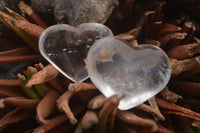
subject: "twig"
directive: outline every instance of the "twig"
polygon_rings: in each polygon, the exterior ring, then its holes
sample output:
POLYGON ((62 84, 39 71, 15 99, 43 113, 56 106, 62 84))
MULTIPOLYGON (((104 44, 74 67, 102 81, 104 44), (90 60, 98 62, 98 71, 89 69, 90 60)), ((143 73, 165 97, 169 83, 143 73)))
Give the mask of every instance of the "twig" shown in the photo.
POLYGON ((14 97, 24 97, 25 96, 23 91, 21 91, 21 87, 19 86, 0 86, 0 94, 2 95, 14 97))
POLYGON ((81 123, 82 128, 85 129, 91 129, 93 125, 97 124, 98 122, 99 121, 96 113, 92 111, 87 111, 83 117, 81 123))
POLYGON ((71 110, 68 104, 70 99, 73 95, 73 94, 72 92, 68 90, 69 91, 67 91, 64 93, 62 95, 57 101, 57 106, 60 111, 65 113, 69 119, 71 124, 74 125, 77 123, 77 120, 74 115, 71 111, 71 110))
POLYGON ((144 111, 152 114, 157 117, 161 120, 165 119, 164 118, 163 115, 159 115, 162 114, 155 109, 145 104, 141 104, 136 107, 137 108, 140 110, 143 110, 144 111))
POLYGON ((84 102, 87 102, 94 94, 97 90, 97 89, 93 84, 89 83, 70 83, 68 87, 68 90, 71 91, 84 102))
POLYGON ((89 101, 88 106, 89 109, 97 109, 101 107, 105 104, 106 101, 107 103, 108 98, 106 98, 106 97, 102 95, 97 95, 99 96, 96 96, 89 101))
POLYGON ((120 34, 119 34, 116 36, 130 42, 136 39, 139 33, 139 29, 135 28, 126 33, 120 34))
POLYGON ((200 91, 199 86, 200 88, 200 83, 198 82, 181 81, 177 80, 173 80, 172 82, 171 80, 170 87, 170 88, 176 92, 180 93, 187 96, 200 96, 200 91))
POLYGON ((192 57, 196 54, 200 53, 200 44, 198 43, 191 43, 193 44, 181 45, 177 46, 173 48, 167 53, 170 58, 180 59, 184 59, 192 57))
POLYGON ((27 82, 26 86, 29 87, 33 86, 31 85, 41 84, 45 83, 57 77, 59 74, 58 70, 54 68, 50 63, 49 65, 45 66, 42 70, 34 74, 31 79, 27 82))
POLYGON ((82 133, 82 127, 81 122, 79 122, 74 132, 75 133, 82 133))
POLYGON ((149 16, 155 13, 155 11, 146 11, 144 14, 144 33, 145 37, 144 37, 145 39, 147 35, 148 37, 150 33, 151 24, 154 22, 151 21, 149 16))
POLYGON ((36 64, 34 65, 37 70, 38 71, 42 70, 44 67, 45 66, 41 63, 36 64))
POLYGON ((149 38, 144 40, 146 41, 143 43, 147 44, 151 44, 159 47, 161 46, 161 43, 159 41, 150 39, 149 38))
POLYGON ((114 109, 118 107, 119 102, 119 98, 117 96, 113 96, 109 98, 109 99, 104 105, 100 111, 98 116, 99 120, 99 122, 96 126, 96 132, 99 133, 106 132, 107 130, 107 124, 110 114, 112 114, 113 110, 114 109))
POLYGON ((40 98, 38 94, 35 92, 33 88, 26 88, 25 86, 27 82, 27 79, 25 78, 26 77, 20 74, 17 75, 19 81, 20 81, 21 86, 25 94, 30 98, 35 99, 39 99, 40 98))
POLYGON ((161 27, 157 32, 157 34, 158 36, 156 37, 160 37, 166 34, 177 32, 181 30, 181 28, 177 26, 172 24, 165 23, 163 24, 162 22, 161 27))
POLYGON ((156 97, 156 101, 159 107, 163 109, 164 113, 178 115, 178 116, 182 116, 188 118, 198 121, 200 121, 200 114, 192 111, 188 109, 181 107, 173 103, 168 102, 164 100, 157 98, 156 97))
MULTIPOLYGON (((166 45, 173 41, 180 40, 182 40, 186 37, 187 33, 182 33, 176 32, 178 33, 174 33, 168 34, 162 37, 158 40, 161 44, 161 46, 162 48, 166 46, 168 46, 166 45)), ((172 44, 171 45, 170 43, 170 47, 172 47, 172 44)), ((179 45, 177 44, 173 44, 174 45, 179 45)), ((182 41, 177 41, 180 42, 182 41)))
POLYGON ((1 57, 6 56, 20 56, 25 55, 29 53, 30 53, 31 49, 27 47, 20 47, 22 48, 18 48, 11 50, 0 52, 0 57, 3 56, 1 57))
POLYGON ((17 34, 26 42, 27 42, 27 44, 36 51, 38 51, 37 42, 34 38, 30 36, 32 33, 34 37, 38 35, 38 31, 40 31, 40 27, 37 31, 33 32, 31 28, 35 27, 35 31, 38 27, 35 26, 27 21, 22 20, 18 20, 11 16, 1 11, 0 12, 0 21, 12 30, 17 34), (24 26, 23 23, 24 21, 28 27, 21 27, 19 26, 24 26), (25 32, 29 31, 30 33, 30 35, 27 33, 25 32), (17 24, 17 23, 21 23, 22 24, 17 24), (26 29, 23 29, 24 28, 26 29))
POLYGON ((141 132, 152 133, 158 130, 158 127, 155 121, 152 120, 139 117, 130 112, 126 111, 118 111, 117 114, 117 118, 121 121, 126 124, 134 127, 141 132))
POLYGON ((17 108, 5 115, 0 119, 0 125, 1 129, 5 126, 12 124, 17 123, 24 120, 30 118, 31 116, 32 118, 34 113, 32 112, 27 111, 23 110, 18 107, 19 108, 17 108))
POLYGON ((62 86, 60 81, 58 81, 60 80, 56 78, 51 80, 47 83, 51 86, 51 87, 55 89, 60 93, 62 94, 63 93, 67 90, 62 86))
POLYGON ((14 11, 6 7, 5 7, 7 11, 11 14, 12 14, 12 16, 16 18, 17 20, 21 20, 28 21, 26 19, 14 11))
POLYGON ((168 87, 165 87, 159 94, 162 98, 173 103, 175 103, 179 100, 177 99, 183 99, 183 97, 169 90, 168 87))
POLYGON ((43 133, 48 131, 55 127, 61 123, 65 122, 67 119, 67 117, 63 114, 60 115, 55 117, 49 121, 42 125, 37 128, 34 129, 33 133, 43 133))
MULTIPOLYGON (((39 85, 35 85, 34 88, 39 95, 40 97, 44 97, 47 93, 49 89, 45 84, 37 84, 39 85)), ((28 80, 31 79, 32 75, 36 73, 37 71, 37 69, 31 66, 30 65, 27 69, 28 80)))
MULTIPOLYGON (((68 118, 65 114, 61 114, 53 118, 46 123, 42 125, 35 129, 33 133, 36 133, 47 132, 54 128, 62 123, 63 123, 68 120, 68 118)), ((77 106, 79 107, 72 108, 72 112, 76 115, 77 115, 84 111, 84 110, 83 106, 77 106)), ((73 127, 73 125, 65 125, 68 126, 73 127)))
POLYGON ((59 97, 60 96, 58 92, 53 89, 51 89, 47 94, 41 101, 38 105, 36 109, 37 115, 36 114, 36 119, 39 123, 44 124, 48 122, 49 121, 45 120, 46 117, 53 113, 56 109, 56 101, 59 97))
POLYGON ((116 106, 113 110, 111 116, 110 114, 110 119, 108 121, 108 127, 110 132, 114 132, 115 128, 116 128, 115 125, 116 115, 118 110, 118 106, 116 106))
POLYGON ((190 59, 180 60, 181 61, 174 59, 170 58, 172 70, 172 76, 176 76, 181 74, 181 76, 182 78, 187 77, 189 77, 199 72, 200 72, 200 56, 196 56, 198 57, 194 57, 190 59))
POLYGON ((21 11, 25 14, 29 15, 30 16, 33 21, 34 19, 34 22, 38 24, 40 26, 44 28, 47 28, 48 27, 45 23, 37 14, 31 7, 24 3, 24 1, 20 1, 19 3, 19 7, 21 11))
POLYGON ((162 9, 163 5, 165 5, 166 2, 162 2, 158 4, 160 5, 155 9, 155 13, 150 17, 154 17, 152 19, 156 21, 161 21, 159 20, 163 19, 162 9))
POLYGON ((152 114, 154 115, 154 119, 157 121, 160 120, 164 121, 165 119, 165 118, 161 113, 155 100, 155 96, 154 96, 148 100, 149 103, 152 108, 156 110, 157 114, 157 115, 152 114), (157 118, 157 116, 158 116, 158 117, 157 118))
POLYGON ((17 20, 14 25, 14 26, 18 27, 21 31, 25 32, 33 38, 37 40, 39 40, 39 38, 41 34, 44 30, 44 29, 39 26, 38 26, 27 21, 21 20, 17 20))
POLYGON ((20 84, 19 80, 13 79, 9 80, 11 79, 0 79, 0 86, 20 86, 20 84))
POLYGON ((27 99, 20 97, 6 97, 8 98, 1 99, 0 102, 0 108, 4 108, 5 105, 11 105, 19 107, 25 109, 34 110, 37 105, 39 102, 39 100, 33 99, 27 99))
POLYGON ((187 35, 184 40, 183 39, 181 43, 183 44, 187 44, 187 43, 192 37, 196 29, 195 25, 191 22, 185 22, 182 29, 183 29, 183 32, 187 32, 187 35))
POLYGON ((69 90, 75 93, 88 90, 96 90, 97 89, 93 84, 87 83, 73 83, 69 84, 68 90, 69 90))

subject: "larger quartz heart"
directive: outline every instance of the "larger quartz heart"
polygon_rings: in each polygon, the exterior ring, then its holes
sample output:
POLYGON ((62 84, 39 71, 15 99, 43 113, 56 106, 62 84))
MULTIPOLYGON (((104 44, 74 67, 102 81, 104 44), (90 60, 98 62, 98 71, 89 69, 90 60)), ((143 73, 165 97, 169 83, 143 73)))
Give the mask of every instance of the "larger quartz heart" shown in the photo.
POLYGON ((118 108, 122 110, 126 110, 136 106, 142 103, 151 97, 155 95, 165 87, 170 79, 171 69, 170 61, 164 51, 157 47, 152 45, 140 45, 134 48, 129 47, 125 42, 115 37, 105 37, 94 44, 90 49, 87 56, 86 60, 86 66, 91 80, 104 95, 108 97, 116 94, 120 96, 126 95, 124 96, 126 97, 121 100, 118 108))
POLYGON ((85 23, 80 25, 78 26, 80 27, 76 28, 66 24, 60 24, 52 26, 48 28, 44 31, 40 37, 39 42, 39 49, 42 55, 56 68, 64 75, 70 79, 75 82, 81 82, 88 78, 88 74, 85 65, 84 59, 86 58, 88 51, 91 46, 95 41, 107 36, 111 36, 113 35, 109 28, 101 24, 95 23, 85 23))

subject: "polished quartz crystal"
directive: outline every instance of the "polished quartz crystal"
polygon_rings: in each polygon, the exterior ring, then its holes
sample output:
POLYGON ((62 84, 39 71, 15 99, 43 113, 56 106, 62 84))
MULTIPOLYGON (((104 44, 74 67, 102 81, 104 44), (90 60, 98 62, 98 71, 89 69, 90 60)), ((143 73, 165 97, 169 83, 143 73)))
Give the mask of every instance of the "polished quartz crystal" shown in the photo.
POLYGON ((127 45, 127 43, 115 37, 106 37, 93 44, 88 53, 86 60, 85 59, 87 69, 91 80, 104 95, 108 97, 117 94, 119 97, 125 95, 125 97, 121 100, 119 105, 119 109, 126 110, 136 106, 142 103, 148 99, 155 95, 163 89, 167 84, 170 78, 171 72, 171 67, 170 62, 167 56, 163 50, 155 46, 151 45, 144 44, 146 45, 139 45, 138 47, 132 48, 127 45))
POLYGON ((66 24, 60 24, 52 26, 48 28, 44 31, 40 37, 39 44, 39 49, 44 58, 45 58, 56 68, 64 75, 74 82, 81 82, 88 78, 88 74, 86 69, 84 60, 86 57, 89 49, 93 44, 95 41, 100 39, 106 36, 111 36, 113 35, 109 28, 101 24, 95 23, 85 23, 83 24, 82 24, 77 28, 71 26, 66 24))

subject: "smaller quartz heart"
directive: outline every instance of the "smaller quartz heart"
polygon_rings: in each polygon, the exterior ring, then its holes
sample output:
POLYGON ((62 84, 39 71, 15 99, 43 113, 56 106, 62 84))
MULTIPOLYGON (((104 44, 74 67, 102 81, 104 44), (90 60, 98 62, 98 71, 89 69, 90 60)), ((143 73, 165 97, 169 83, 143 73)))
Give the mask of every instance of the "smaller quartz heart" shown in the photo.
POLYGON ((120 102, 118 108, 122 110, 126 110, 134 107, 142 103, 158 93, 166 86, 170 78, 171 72, 171 66, 168 57, 163 50, 158 47, 151 45, 139 45, 138 47, 132 48, 127 45, 127 42, 123 41, 116 37, 106 37, 102 39, 93 44, 88 53, 86 60, 85 59, 87 69, 91 80, 103 94, 107 97, 114 95, 118 95, 119 97, 125 95, 125 97, 120 102))
POLYGON ((58 24, 50 27, 44 30, 40 37, 39 42, 39 48, 40 52, 44 58, 45 58, 66 77, 75 82, 81 82, 88 78, 88 74, 85 65, 84 59, 86 58, 88 51, 91 46, 95 41, 107 36, 111 36, 113 35, 110 29, 105 26, 101 24, 95 23, 83 23, 77 28, 71 26, 66 24, 58 24))

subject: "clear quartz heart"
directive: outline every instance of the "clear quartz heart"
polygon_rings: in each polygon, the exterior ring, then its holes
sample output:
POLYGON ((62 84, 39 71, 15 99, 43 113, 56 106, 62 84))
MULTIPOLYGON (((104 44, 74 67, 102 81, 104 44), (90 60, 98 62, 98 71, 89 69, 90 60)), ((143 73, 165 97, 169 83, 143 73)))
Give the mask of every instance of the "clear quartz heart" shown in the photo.
POLYGON ((121 100, 118 108, 122 110, 126 110, 134 107, 142 103, 158 93, 166 86, 170 78, 171 72, 171 66, 168 57, 163 50, 155 46, 151 45, 140 45, 134 48, 129 47, 126 42, 119 39, 115 37, 105 37, 94 44, 90 49, 87 56, 86 61, 85 59, 87 69, 91 80, 103 94, 107 97, 117 94, 119 96, 126 96, 121 100))
POLYGON ((43 32, 40 37, 39 42, 39 48, 40 52, 43 56, 45 58, 56 68, 64 75, 74 82, 81 82, 88 78, 88 74, 85 65, 84 59, 86 58, 88 51, 91 46, 95 41, 107 36, 111 36, 113 35, 110 29, 105 26, 101 24, 95 23, 85 23, 80 25, 78 26, 80 27, 76 28, 66 24, 60 24, 52 26, 51 26, 45 30, 43 32))

